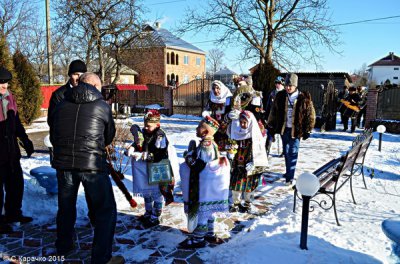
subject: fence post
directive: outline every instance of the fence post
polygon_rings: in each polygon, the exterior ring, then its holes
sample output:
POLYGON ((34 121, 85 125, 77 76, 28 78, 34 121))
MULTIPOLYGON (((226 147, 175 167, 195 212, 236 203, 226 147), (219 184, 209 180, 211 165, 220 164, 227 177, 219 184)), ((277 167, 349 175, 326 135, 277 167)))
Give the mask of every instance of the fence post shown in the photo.
POLYGON ((375 120, 377 116, 378 105, 378 98, 379 90, 375 87, 370 87, 368 91, 367 98, 367 106, 365 120, 365 128, 370 128, 371 126, 371 121, 375 120))

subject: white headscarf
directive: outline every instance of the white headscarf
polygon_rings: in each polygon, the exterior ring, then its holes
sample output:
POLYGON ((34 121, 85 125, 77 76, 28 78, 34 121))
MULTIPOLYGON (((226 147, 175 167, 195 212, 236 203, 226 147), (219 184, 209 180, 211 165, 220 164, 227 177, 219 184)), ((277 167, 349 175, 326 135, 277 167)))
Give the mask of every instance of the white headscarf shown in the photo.
POLYGON ((220 91, 220 96, 215 96, 214 91, 215 90, 211 89, 210 96, 210 100, 214 103, 216 103, 221 104, 226 102, 226 98, 232 96, 232 94, 228 87, 224 85, 221 81, 217 80, 211 84, 211 88, 214 84, 216 85, 220 88, 221 92, 220 91))
POLYGON ((244 129, 240 127, 240 118, 232 121, 230 126, 227 131, 230 138, 234 140, 242 140, 252 138, 252 146, 253 162, 254 166, 264 167, 268 167, 268 159, 266 154, 265 143, 266 138, 262 136, 261 130, 255 117, 250 111, 244 110, 241 115, 247 119, 248 123, 248 128, 244 129))

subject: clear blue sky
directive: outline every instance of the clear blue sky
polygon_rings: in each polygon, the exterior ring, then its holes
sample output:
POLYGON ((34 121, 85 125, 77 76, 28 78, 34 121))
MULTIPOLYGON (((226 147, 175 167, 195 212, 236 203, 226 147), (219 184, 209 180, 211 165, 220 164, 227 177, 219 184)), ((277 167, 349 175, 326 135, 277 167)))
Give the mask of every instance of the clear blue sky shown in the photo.
MULTIPOLYGON (((340 38, 342 45, 337 48, 341 51, 343 55, 331 54, 329 50, 323 49, 319 49, 324 58, 322 71, 336 71, 353 72, 353 70, 361 68, 363 62, 368 65, 385 56, 391 51, 400 56, 400 18, 394 18, 392 19, 340 26, 341 33, 340 38)), ((336 24, 400 15, 400 0, 328 0, 331 10, 333 23, 336 24)), ((162 27, 172 31, 183 16, 185 9, 189 6, 197 5, 199 0, 144 0, 145 4, 149 11, 146 16, 151 21, 157 19, 161 19, 162 27)), ((227 48, 222 48, 226 54, 225 63, 228 67, 237 72, 245 72, 254 64, 250 62, 244 63, 238 63, 235 54, 240 50, 228 47, 227 48)), ((197 43, 203 41, 216 39, 212 32, 205 32, 200 34, 194 35, 189 33, 181 37, 185 40, 192 43, 203 50, 207 51, 215 47, 213 43, 197 43)), ((301 71, 316 71, 314 66, 305 65, 298 69, 294 69, 301 71)))

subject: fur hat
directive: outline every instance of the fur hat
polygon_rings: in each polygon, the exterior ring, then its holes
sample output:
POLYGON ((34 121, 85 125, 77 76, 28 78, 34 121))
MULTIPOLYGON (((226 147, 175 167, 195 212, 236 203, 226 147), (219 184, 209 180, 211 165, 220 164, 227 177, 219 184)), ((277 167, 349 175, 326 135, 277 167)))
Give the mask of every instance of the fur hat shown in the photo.
POLYGON ((75 60, 71 62, 69 66, 68 73, 69 76, 74 73, 78 72, 83 73, 87 72, 87 68, 85 63, 81 60, 75 60))
POLYGON ((4 67, 0 67, 0 83, 5 83, 9 82, 12 78, 12 74, 5 68, 4 67))
POLYGON ((207 117, 204 117, 202 121, 201 121, 203 125, 204 125, 207 130, 209 135, 213 135, 217 132, 219 128, 219 124, 216 120, 209 116, 205 116, 207 117))
POLYGON ((298 85, 298 76, 296 74, 292 73, 288 73, 286 76, 285 81, 285 86, 289 86, 292 85, 297 87, 298 85))
POLYGON ((285 83, 285 81, 283 77, 279 76, 277 76, 274 82, 274 83, 278 83, 284 85, 285 83))
POLYGON ((147 113, 145 114, 144 118, 144 122, 153 123, 160 123, 160 119, 161 117, 159 111, 155 109, 149 109, 147 113))

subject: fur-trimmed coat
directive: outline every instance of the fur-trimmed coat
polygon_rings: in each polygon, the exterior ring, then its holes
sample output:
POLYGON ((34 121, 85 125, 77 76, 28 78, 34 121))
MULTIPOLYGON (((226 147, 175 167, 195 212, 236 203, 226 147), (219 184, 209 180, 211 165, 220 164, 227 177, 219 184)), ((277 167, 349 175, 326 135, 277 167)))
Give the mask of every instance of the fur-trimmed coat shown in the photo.
MULTIPOLYGON (((294 109, 292 119, 292 129, 291 134, 293 138, 301 138, 306 139, 314 127, 316 118, 315 111, 311 98, 310 94, 307 92, 303 92, 299 91, 299 95, 293 106, 294 109)), ((286 125, 288 106, 288 99, 287 92, 284 90, 277 93, 276 97, 269 116, 267 123, 270 135, 279 134, 283 135, 286 125)))

